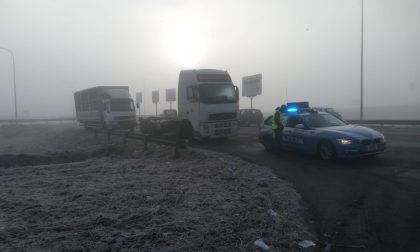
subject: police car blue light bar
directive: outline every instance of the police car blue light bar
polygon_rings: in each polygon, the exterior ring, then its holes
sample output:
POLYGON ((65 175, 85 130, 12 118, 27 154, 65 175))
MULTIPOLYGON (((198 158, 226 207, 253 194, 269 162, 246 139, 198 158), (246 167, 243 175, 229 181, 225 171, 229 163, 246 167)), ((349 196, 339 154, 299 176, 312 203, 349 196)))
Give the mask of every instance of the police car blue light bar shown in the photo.
POLYGON ((292 103, 287 103, 287 107, 290 108, 288 107, 292 108, 293 107, 302 109, 305 108, 309 108, 309 102, 290 102, 292 103))
POLYGON ((287 110, 286 108, 287 113, 297 113, 302 110, 304 109, 308 109, 309 107, 309 102, 293 102, 291 103, 287 103, 287 110))

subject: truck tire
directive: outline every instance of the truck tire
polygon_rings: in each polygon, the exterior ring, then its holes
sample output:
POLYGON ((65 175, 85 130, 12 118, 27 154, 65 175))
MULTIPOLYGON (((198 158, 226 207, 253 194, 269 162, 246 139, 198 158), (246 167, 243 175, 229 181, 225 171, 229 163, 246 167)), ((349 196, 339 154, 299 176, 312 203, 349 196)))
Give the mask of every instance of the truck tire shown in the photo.
POLYGON ((104 130, 111 131, 112 129, 112 125, 110 125, 105 122, 104 121, 103 126, 104 130))
POLYGON ((181 139, 184 139, 193 140, 194 136, 193 131, 193 129, 189 121, 185 120, 182 120, 181 124, 180 135, 181 139))

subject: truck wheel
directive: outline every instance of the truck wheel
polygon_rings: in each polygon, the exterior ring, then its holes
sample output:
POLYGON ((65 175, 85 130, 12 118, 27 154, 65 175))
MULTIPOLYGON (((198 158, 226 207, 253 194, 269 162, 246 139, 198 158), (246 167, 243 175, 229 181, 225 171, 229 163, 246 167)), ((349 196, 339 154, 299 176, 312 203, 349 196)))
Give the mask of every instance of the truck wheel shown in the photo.
POLYGON ((335 149, 333 145, 330 141, 324 140, 323 140, 319 143, 318 148, 318 153, 321 159, 325 161, 329 161, 334 159, 336 154, 335 151, 335 149))
POLYGON ((104 122, 103 125, 104 130, 110 131, 111 129, 112 131, 112 125, 110 125, 104 122))
POLYGON ((269 136, 264 136, 262 143, 265 148, 266 151, 270 152, 274 151, 274 143, 273 139, 269 136))
POLYGON ((190 141, 194 139, 193 129, 191 125, 188 121, 184 120, 181 123, 181 133, 180 131, 181 138, 190 140, 190 141))

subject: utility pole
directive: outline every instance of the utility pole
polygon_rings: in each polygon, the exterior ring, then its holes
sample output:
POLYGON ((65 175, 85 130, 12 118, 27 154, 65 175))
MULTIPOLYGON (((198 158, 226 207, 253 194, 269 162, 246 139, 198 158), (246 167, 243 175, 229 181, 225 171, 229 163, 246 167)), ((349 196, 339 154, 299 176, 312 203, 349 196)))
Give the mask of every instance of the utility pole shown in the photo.
POLYGON ((17 108, 17 98, 16 89, 15 66, 15 60, 14 55, 12 51, 6 48, 2 47, 0 47, 0 49, 4 50, 8 52, 9 52, 12 57, 13 70, 13 74, 14 92, 14 101, 15 119, 15 124, 17 124, 17 115, 18 117, 17 108))
POLYGON ((360 101, 360 123, 364 122, 363 121, 363 62, 364 44, 364 0, 361 0, 361 91, 360 96, 361 94, 360 101))

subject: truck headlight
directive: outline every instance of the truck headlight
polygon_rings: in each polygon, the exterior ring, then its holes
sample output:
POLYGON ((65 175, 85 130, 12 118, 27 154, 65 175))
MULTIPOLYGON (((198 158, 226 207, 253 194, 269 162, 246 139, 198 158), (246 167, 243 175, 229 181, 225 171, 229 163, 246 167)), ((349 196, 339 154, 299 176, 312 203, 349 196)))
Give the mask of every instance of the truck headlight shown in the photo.
POLYGON ((348 139, 337 139, 340 144, 345 145, 351 145, 352 144, 352 140, 348 139))
POLYGON ((203 130, 205 133, 209 133, 209 125, 207 124, 203 124, 203 126, 202 124, 203 130))

